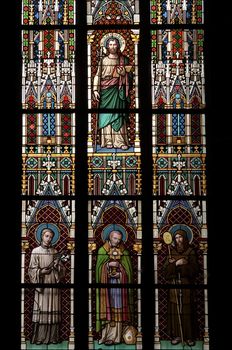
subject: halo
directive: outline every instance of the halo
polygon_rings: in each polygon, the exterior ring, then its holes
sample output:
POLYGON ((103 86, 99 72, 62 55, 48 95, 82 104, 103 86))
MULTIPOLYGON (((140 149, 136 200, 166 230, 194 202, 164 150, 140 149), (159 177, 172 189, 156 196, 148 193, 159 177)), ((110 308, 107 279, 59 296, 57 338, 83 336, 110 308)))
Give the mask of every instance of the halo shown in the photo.
POLYGON ((114 38, 118 39, 120 47, 120 51, 123 52, 125 48, 126 44, 126 42, 122 35, 118 33, 107 33, 107 34, 103 36, 100 42, 100 46, 106 48, 106 43, 109 38, 114 38))
POLYGON ((126 241, 128 237, 127 233, 125 229, 122 225, 118 224, 109 224, 111 225, 107 225, 103 230, 101 236, 102 236, 102 240, 104 241, 108 240, 109 236, 109 234, 113 231, 120 231, 122 234, 122 239, 124 242, 126 241))
POLYGON ((193 239, 193 234, 192 229, 188 226, 184 224, 176 224, 172 226, 169 229, 169 231, 172 235, 174 238, 174 235, 177 230, 181 230, 185 231, 188 239, 189 243, 191 243, 193 239))
POLYGON ((58 228, 55 224, 49 223, 44 223, 39 225, 35 233, 35 237, 37 242, 40 244, 41 242, 41 238, 42 230, 45 228, 50 228, 54 233, 54 237, 53 237, 51 242, 52 244, 53 245, 57 243, 60 237, 60 233, 58 228))

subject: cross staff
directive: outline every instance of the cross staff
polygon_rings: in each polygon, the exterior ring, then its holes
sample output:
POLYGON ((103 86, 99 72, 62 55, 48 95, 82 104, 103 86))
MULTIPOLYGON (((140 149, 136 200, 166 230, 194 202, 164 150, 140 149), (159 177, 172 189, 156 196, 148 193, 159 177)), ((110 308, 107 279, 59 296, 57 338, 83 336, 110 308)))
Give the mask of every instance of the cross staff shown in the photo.
MULTIPOLYGON (((101 86, 102 70, 102 62, 105 55, 104 54, 104 50, 103 46, 100 46, 99 54, 100 64, 100 68, 99 77, 100 75, 99 83, 101 86)), ((97 143, 98 125, 98 113, 96 113, 96 122, 95 133, 94 148, 95 153, 97 150, 97 143)), ((97 103, 97 108, 99 107, 100 101, 100 94, 99 96, 98 94, 97 99, 95 95, 94 98, 97 103)), ((100 86, 98 86, 99 90, 98 91, 100 90, 100 86)))

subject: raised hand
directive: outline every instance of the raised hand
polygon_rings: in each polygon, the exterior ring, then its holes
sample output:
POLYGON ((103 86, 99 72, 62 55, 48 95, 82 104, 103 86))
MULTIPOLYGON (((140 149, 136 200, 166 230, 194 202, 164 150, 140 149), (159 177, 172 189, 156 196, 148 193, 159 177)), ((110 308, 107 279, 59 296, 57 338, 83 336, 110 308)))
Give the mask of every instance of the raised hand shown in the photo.
POLYGON ((121 66, 117 66, 116 69, 118 74, 124 76, 125 76, 126 70, 125 72, 125 67, 121 66))

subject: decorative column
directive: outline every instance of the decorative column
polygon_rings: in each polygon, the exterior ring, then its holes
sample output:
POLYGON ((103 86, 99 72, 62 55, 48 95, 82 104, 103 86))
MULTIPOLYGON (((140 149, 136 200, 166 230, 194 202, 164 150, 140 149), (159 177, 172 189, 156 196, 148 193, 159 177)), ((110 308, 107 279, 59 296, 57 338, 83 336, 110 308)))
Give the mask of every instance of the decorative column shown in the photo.
POLYGON ((162 30, 159 29, 157 32, 157 51, 158 61, 162 61, 162 30))
POLYGON ((64 10, 63 19, 63 23, 64 25, 68 25, 68 7, 67 0, 65 0, 64 3, 64 10))
POLYGON ((167 6, 166 4, 167 14, 167 24, 170 24, 171 6, 170 0, 167 0, 167 6))
POLYGON ((22 108, 27 108, 27 105, 25 103, 26 99, 25 94, 26 96, 26 56, 24 51, 22 54, 22 108))
MULTIPOLYGON (((204 297, 205 317, 204 333, 203 337, 204 341, 203 346, 203 350, 209 350, 209 333, 208 314, 208 293, 207 289, 204 289, 204 297)), ((207 237, 205 237, 205 239, 200 242, 200 250, 204 251, 203 252, 203 261, 204 285, 207 285, 208 276, 207 271, 207 251, 208 245, 206 241, 207 237)), ((203 233, 202 231, 202 238, 204 234, 205 235, 204 231, 203 233)))
POLYGON ((183 6, 182 4, 183 14, 183 24, 186 24, 186 19, 187 5, 186 0, 183 0, 183 6))
MULTIPOLYGON (((134 51, 135 65, 134 69, 135 71, 134 76, 135 74, 135 108, 137 108, 139 107, 138 88, 138 48, 139 38, 140 38, 138 30, 133 30, 131 34, 132 40, 134 44, 134 51)), ((134 150, 136 153, 141 152, 140 144, 139 129, 139 116, 137 112, 135 115, 135 139, 134 150)))
MULTIPOLYGON (((89 31, 90 34, 87 35, 87 45, 88 43, 87 50, 87 56, 88 64, 87 62, 88 72, 88 108, 91 108, 92 95, 92 91, 91 72, 91 45, 94 41, 95 34, 94 36, 92 33, 92 31, 89 31)), ((87 140, 88 154, 94 152, 93 146, 92 131, 91 118, 92 116, 90 112, 88 115, 88 138, 87 140)))
MULTIPOLYGON (((158 251, 162 249, 162 243, 161 243, 159 235, 157 225, 154 223, 157 221, 152 221, 154 222, 153 227, 153 237, 154 241, 153 245, 154 263, 154 283, 157 284, 158 282, 158 273, 157 269, 158 263, 158 251)), ((159 302, 159 296, 158 289, 155 289, 155 320, 154 341, 154 348, 156 349, 160 349, 161 347, 160 341, 159 326, 159 305, 158 300, 159 302)), ((156 204, 154 201, 154 213, 156 213, 156 204)))
POLYGON ((204 64, 204 56, 203 51, 200 58, 200 64, 201 80, 201 90, 202 100, 201 104, 202 102, 202 107, 204 107, 206 103, 205 98, 205 81, 204 64))
POLYGON ((187 58, 186 59, 185 66, 185 73, 186 89, 185 96, 186 94, 185 108, 189 108, 190 98, 190 72, 189 55, 189 51, 188 53, 189 47, 187 37, 188 33, 185 29, 183 32, 183 57, 187 58))
POLYGON ((58 0, 55 0, 54 11, 55 13, 54 24, 58 24, 58 19, 59 9, 59 5, 58 0))
POLYGON ((68 60, 68 46, 69 42, 68 35, 68 30, 64 30, 64 60, 68 60))
POLYGON ((56 108, 60 109, 58 108, 62 107, 60 105, 60 84, 61 86, 60 78, 61 64, 60 60, 59 43, 58 39, 59 33, 59 31, 57 30, 55 30, 55 46, 56 68, 56 97, 57 95, 56 102, 56 108))
POLYGON ((140 36, 138 30, 133 30, 132 32, 131 30, 131 35, 132 41, 134 44, 134 52, 135 64, 134 68, 135 82, 135 108, 139 108, 138 90, 138 54, 138 45, 140 36))
POLYGON ((26 169, 27 165, 26 167, 26 161, 27 157, 26 154, 22 154, 22 194, 25 195, 26 195, 27 189, 27 184, 26 169))
POLYGON ((140 16, 138 15, 139 11, 139 0, 135 0, 134 3, 134 14, 133 19, 134 19, 133 23, 136 24, 138 24, 140 21, 140 16))
POLYGON ((38 67, 37 76, 37 100, 38 108, 42 108, 41 99, 41 84, 42 68, 41 58, 42 56, 42 51, 39 51, 38 54, 38 58, 37 69, 38 67))
POLYGON ((206 154, 206 131, 205 124, 206 126, 205 119, 205 114, 201 114, 200 117, 200 126, 201 138, 201 142, 203 147, 203 151, 202 153, 206 154))
POLYGON ((39 0, 38 8, 39 14, 39 25, 43 24, 42 23, 43 11, 43 5, 42 0, 39 0))
MULTIPOLYGON (((94 349, 93 331, 92 318, 92 290, 90 287, 89 290, 88 308, 89 314, 88 312, 89 318, 89 329, 88 336, 89 342, 88 340, 89 348, 90 349, 94 349)), ((89 277, 89 284, 93 283, 92 282, 92 253, 95 249, 96 251, 96 243, 94 242, 90 242, 88 245, 89 260, 89 264, 88 268, 89 274, 88 279, 89 277)))
POLYGON ((34 54, 33 46, 34 44, 33 34, 33 30, 29 30, 29 60, 33 60, 34 54))
POLYGON ((40 113, 38 114, 37 115, 37 121, 36 140, 38 147, 38 153, 42 153, 42 141, 43 125, 43 115, 44 114, 40 113))
POLYGON ((24 330, 24 294, 25 290, 23 287, 21 290, 21 350, 26 350, 27 346, 26 348, 26 342, 24 330))
POLYGON ((74 324, 74 290, 72 287, 70 290, 70 304, 71 302, 70 309, 71 316, 70 319, 70 332, 68 345, 68 349, 71 350, 75 350, 75 334, 74 329, 75 331, 74 324))
MULTIPOLYGON (((75 334, 74 329, 75 331, 74 322, 74 290, 72 287, 70 290, 70 311, 71 315, 70 320, 70 331, 68 347, 69 350, 75 350, 75 334)), ((74 224, 71 224, 70 231, 70 239, 68 243, 67 244, 67 248, 70 252, 71 256, 71 284, 75 283, 74 282, 74 267, 75 251, 74 232, 74 224)), ((71 209, 73 210, 72 211, 76 208, 75 207, 71 209)), ((73 218, 73 213, 72 216, 73 218)))
MULTIPOLYGON (((142 310, 141 309, 141 289, 142 288, 138 287, 137 292, 137 297, 138 317, 138 333, 136 339, 136 350, 141 349, 142 349, 142 331, 141 314, 142 310)), ((137 282, 138 286, 141 286, 141 262, 142 248, 141 239, 139 239, 138 243, 135 243, 133 247, 133 250, 137 252, 137 263, 138 261, 137 270, 137 282)), ((140 235, 140 234, 137 229, 137 240, 140 235)), ((141 231, 141 227, 138 227, 139 231, 141 231)))
MULTIPOLYGON (((25 304, 24 299, 25 288, 21 289, 21 350, 25 350, 26 348, 25 329, 24 320, 24 316, 25 304)), ((24 283, 25 281, 25 254, 27 249, 29 249, 29 244, 26 237, 23 232, 22 237, 23 238, 22 241, 21 246, 22 250, 21 259, 21 283, 24 283)))
POLYGON ((28 115, 24 114, 22 116, 22 153, 24 156, 26 152, 27 136, 27 116, 28 115))
POLYGON ((75 107, 76 93, 76 86, 75 69, 75 55, 76 54, 72 53, 71 60, 71 77, 72 83, 71 81, 72 86, 72 90, 71 88, 72 94, 72 102, 71 107, 73 108, 75 107))
POLYGON ((167 137, 168 153, 170 153, 171 154, 173 150, 172 149, 172 145, 171 147, 172 141, 172 114, 167 114, 166 117, 166 129, 167 137))
POLYGON ((171 54, 169 51, 167 54, 166 72, 166 104, 167 104, 166 108, 171 108, 170 91, 170 75, 171 77, 170 68, 170 62, 171 54))
POLYGON ((185 135, 187 136, 185 136, 187 147, 187 153, 190 154, 191 152, 191 145, 190 147, 191 143, 191 116, 190 114, 186 114, 185 117, 185 135))

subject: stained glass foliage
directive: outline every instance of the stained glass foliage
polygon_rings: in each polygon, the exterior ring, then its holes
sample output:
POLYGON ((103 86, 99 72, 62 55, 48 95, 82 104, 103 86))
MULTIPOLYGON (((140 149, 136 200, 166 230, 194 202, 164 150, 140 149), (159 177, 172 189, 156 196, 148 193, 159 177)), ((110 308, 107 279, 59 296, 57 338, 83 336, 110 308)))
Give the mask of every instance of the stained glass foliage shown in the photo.
POLYGON ((153 230, 154 244, 154 260, 155 282, 164 286, 156 291, 155 306, 155 310, 159 310, 155 317, 155 349, 164 348, 169 348, 171 342, 174 346, 174 341, 182 346, 183 342, 189 346, 193 346, 196 344, 201 348, 208 345, 207 297, 207 289, 196 288, 207 284, 207 265, 205 257, 207 253, 207 237, 206 204, 205 200, 166 200, 155 200, 153 204, 154 232, 153 230), (165 288, 173 284, 175 284, 175 288, 165 288))
POLYGON ((138 24, 140 19, 139 12, 139 0, 104 0, 100 1, 96 0, 87 0, 87 24, 103 25, 122 24, 122 25, 133 24, 138 24))
POLYGON ((74 0, 22 0, 22 24, 25 25, 71 25, 75 24, 75 15, 76 9, 75 11, 76 1, 74 0))
POLYGON ((163 30, 152 31, 151 37, 152 45, 152 104, 153 108, 191 108, 195 109, 205 107, 205 84, 204 61, 203 49, 204 35, 203 30, 190 29, 180 30, 163 30))
POLYGON ((73 195, 75 192, 75 114, 43 113, 39 114, 23 114, 23 135, 22 156, 22 195, 73 195))
POLYGON ((204 20, 204 15, 203 0, 182 0, 178 1, 174 0, 150 0, 150 5, 151 23, 154 24, 202 24, 204 20))
POLYGON ((141 210, 141 202, 129 200, 123 201, 114 201, 94 200, 89 203, 89 226, 88 237, 89 259, 89 283, 99 286, 99 288, 89 288, 89 301, 90 327, 94 330, 89 336, 89 343, 94 344, 94 349, 100 349, 104 345, 110 345, 110 341, 114 344, 121 344, 121 348, 130 350, 135 349, 135 344, 141 344, 141 292, 139 288, 126 288, 130 283, 141 285, 141 255, 142 251, 141 210), (126 331, 125 327, 129 325, 131 328, 126 331), (101 287, 103 283, 107 287, 101 287), (109 305, 107 309, 103 309, 109 305))
POLYGON ((174 113, 172 114, 163 114, 153 115, 153 193, 163 196, 168 195, 206 195, 206 154, 205 131, 205 115, 193 114, 174 113))
POLYGON ((22 248, 21 263, 21 282, 29 284, 27 288, 22 290, 21 308, 22 310, 22 322, 21 326, 23 330, 21 347, 30 350, 38 346, 48 346, 48 344, 53 344, 53 349, 74 349, 74 331, 73 320, 74 298, 73 289, 63 287, 59 286, 74 282, 75 214, 75 205, 74 201, 66 200, 59 201, 53 200, 28 200, 22 202, 22 225, 21 244, 22 248), (45 286, 49 283, 49 287, 45 286))
POLYGON ((48 30, 40 31, 34 30, 26 31, 22 31, 22 54, 23 58, 22 63, 22 107, 26 109, 33 109, 37 108, 50 109, 66 109, 75 107, 75 30, 57 30, 48 30))

